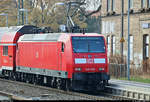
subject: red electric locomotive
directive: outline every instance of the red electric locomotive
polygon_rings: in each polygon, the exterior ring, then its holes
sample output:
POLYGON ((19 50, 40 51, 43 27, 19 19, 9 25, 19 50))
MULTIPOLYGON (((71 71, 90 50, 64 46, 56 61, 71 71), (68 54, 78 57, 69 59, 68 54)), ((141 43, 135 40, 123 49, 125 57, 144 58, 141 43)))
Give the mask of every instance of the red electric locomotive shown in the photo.
MULTIPOLYGON (((14 50, 10 49, 13 53, 14 51, 16 53, 12 55, 7 54, 3 55, 4 54, 4 50, 6 50, 6 45, 1 47, 1 55, 5 57, 9 56, 8 57, 8 59, 4 58, 1 59, 2 62, 8 62, 14 59, 13 61, 13 65, 11 65, 11 69, 10 70, 10 66, 5 63, 5 65, 1 65, 1 69, 2 73, 4 76, 8 76, 16 80, 24 81, 34 83, 40 83, 54 87, 56 87, 62 89, 86 90, 88 90, 103 89, 108 82, 110 78, 108 72, 107 51, 106 42, 103 35, 97 34, 72 34, 66 33, 68 34, 62 33, 63 34, 57 33, 49 33, 47 34, 27 34, 20 36, 16 43, 14 50)), ((8 48, 7 50, 9 52, 10 52, 8 48)))

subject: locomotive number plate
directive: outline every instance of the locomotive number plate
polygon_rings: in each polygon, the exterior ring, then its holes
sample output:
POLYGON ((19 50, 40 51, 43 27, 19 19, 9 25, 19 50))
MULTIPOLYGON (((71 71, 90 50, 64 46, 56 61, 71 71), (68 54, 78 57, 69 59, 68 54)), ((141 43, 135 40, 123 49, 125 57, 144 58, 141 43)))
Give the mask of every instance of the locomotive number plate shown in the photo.
POLYGON ((87 59, 87 63, 94 63, 94 60, 90 58, 91 59, 87 59))

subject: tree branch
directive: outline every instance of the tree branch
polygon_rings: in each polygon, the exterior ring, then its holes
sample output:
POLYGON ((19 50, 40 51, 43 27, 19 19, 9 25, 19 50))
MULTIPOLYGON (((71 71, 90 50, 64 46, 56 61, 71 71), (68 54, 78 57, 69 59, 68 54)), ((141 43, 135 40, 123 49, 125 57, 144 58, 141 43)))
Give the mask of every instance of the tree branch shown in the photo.
POLYGON ((101 9, 101 5, 100 5, 97 10, 93 11, 88 14, 84 15, 87 17, 88 17, 94 14, 95 13, 99 12, 101 9))
POLYGON ((71 3, 75 3, 79 5, 77 6, 80 10, 80 13, 86 17, 87 18, 92 15, 100 11, 101 9, 101 5, 99 5, 99 7, 95 10, 89 13, 84 9, 86 8, 81 7, 86 4, 86 0, 81 0, 83 1, 77 0, 73 0, 75 1, 71 3))

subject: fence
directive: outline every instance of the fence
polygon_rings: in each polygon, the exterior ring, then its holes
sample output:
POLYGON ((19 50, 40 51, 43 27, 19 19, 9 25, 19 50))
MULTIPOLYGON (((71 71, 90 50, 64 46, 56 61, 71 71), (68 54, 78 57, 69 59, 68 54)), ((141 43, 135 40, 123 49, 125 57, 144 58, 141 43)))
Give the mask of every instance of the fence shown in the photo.
POLYGON ((109 66, 109 74, 113 77, 117 78, 126 77, 127 75, 127 68, 126 64, 122 64, 110 63, 109 66))
MULTIPOLYGON (((150 78, 150 60, 145 61, 147 60, 143 61, 142 66, 137 68, 134 64, 130 64, 130 76, 133 77, 149 78, 150 78)), ((120 78, 125 77, 123 78, 127 77, 127 64, 112 63, 110 63, 109 66, 109 72, 110 76, 116 78, 120 78)))
POLYGON ((150 74, 150 59, 147 59, 143 61, 143 72, 149 74, 150 74))

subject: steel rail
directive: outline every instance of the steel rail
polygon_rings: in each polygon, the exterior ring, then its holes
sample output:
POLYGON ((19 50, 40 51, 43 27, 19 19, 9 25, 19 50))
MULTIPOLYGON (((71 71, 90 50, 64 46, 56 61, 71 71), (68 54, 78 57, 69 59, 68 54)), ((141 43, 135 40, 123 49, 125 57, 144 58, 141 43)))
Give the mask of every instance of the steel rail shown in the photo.
MULTIPOLYGON (((28 83, 15 81, 5 79, 1 79, 0 77, 0 81, 4 81, 9 83, 13 83, 21 85, 26 86, 37 88, 44 90, 52 91, 57 92, 63 94, 71 95, 76 96, 77 96, 89 99, 96 100, 150 100, 150 95, 144 94, 141 93, 137 91, 136 93, 135 91, 133 92, 128 90, 116 88, 109 86, 107 86, 105 92, 103 91, 99 92, 99 91, 95 94, 89 93, 91 94, 81 92, 69 91, 60 90, 55 88, 48 87, 37 85, 32 84, 28 83)), ((6 93, 6 94, 10 95, 12 99, 17 100, 32 100, 32 98, 26 98, 21 96, 17 96, 12 94, 6 93)), ((41 94, 40 96, 42 97, 47 96, 49 96, 49 94, 41 94)), ((5 95, 5 92, 4 93, 5 95)))
MULTIPOLYGON (((37 88, 44 90, 52 91, 57 92, 63 94, 71 95, 76 96, 77 96, 89 99, 96 100, 150 100, 150 95, 144 94, 141 93, 137 91, 136 93, 135 91, 133 92, 128 90, 116 88, 109 86, 107 86, 105 92, 101 91, 102 92, 96 92, 96 94, 92 95, 94 94, 89 94, 81 92, 67 91, 61 90, 54 88, 48 87, 37 85, 32 84, 28 83, 15 81, 5 79, 1 79, 0 77, 0 81, 4 81, 9 83, 13 83, 21 85, 26 86, 37 88)), ((32 100, 32 98, 26 98, 21 96, 17 96, 13 94, 4 92, 4 95, 7 95, 11 97, 12 99, 17 100, 32 100)), ((47 96, 49 96, 49 94, 41 94, 40 96, 42 97, 47 96)), ((2 93, 1 91, 0 93, 2 93)))
POLYGON ((10 102, 13 100, 31 100, 29 99, 24 97, 13 95, 15 94, 4 92, 5 91, 0 91, 0 95, 6 96, 6 97, 10 98, 10 102))
MULTIPOLYGON (((28 83, 21 82, 9 80, 3 79, 0 78, 0 81, 4 81, 5 82, 17 84, 30 87, 39 88, 39 89, 51 91, 58 92, 58 93, 70 95, 77 96, 89 99, 96 100, 113 100, 109 98, 105 96, 106 97, 95 95, 91 95, 84 93, 76 92, 72 91, 68 91, 60 90, 55 88, 47 87, 43 86, 35 85, 28 83)), ((32 98, 25 98, 20 96, 16 96, 12 94, 8 93, 6 93, 12 97, 12 99, 20 100, 18 99, 25 100, 32 100, 32 98)), ((47 94, 42 94, 39 96, 46 96, 44 95, 49 96, 48 94, 47 94)))

